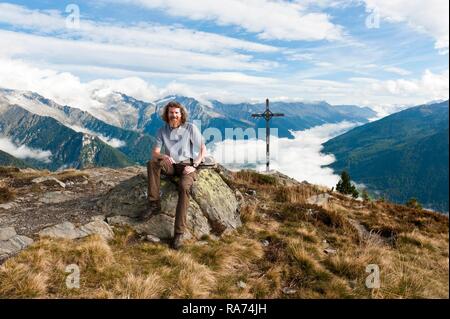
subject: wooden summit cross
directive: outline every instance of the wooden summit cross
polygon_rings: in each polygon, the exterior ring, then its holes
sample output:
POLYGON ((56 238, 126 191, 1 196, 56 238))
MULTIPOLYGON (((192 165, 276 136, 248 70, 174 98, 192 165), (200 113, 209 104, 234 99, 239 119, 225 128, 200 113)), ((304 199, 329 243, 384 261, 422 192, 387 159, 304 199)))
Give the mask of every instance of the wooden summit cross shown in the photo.
POLYGON ((265 112, 261 113, 252 114, 252 117, 261 117, 265 118, 266 122, 266 172, 269 172, 270 152, 269 153, 270 135, 270 129, 269 122, 272 117, 280 117, 285 115, 282 113, 274 113, 269 110, 269 99, 266 99, 266 108, 265 112))

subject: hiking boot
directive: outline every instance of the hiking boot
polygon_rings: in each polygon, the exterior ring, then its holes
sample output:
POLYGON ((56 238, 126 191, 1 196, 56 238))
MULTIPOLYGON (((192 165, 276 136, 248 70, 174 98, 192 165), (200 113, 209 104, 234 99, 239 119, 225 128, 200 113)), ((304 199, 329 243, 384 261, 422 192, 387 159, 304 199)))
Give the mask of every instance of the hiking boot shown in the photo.
POLYGON ((175 250, 179 250, 183 245, 183 234, 175 234, 174 238, 173 239, 171 247, 175 250))
POLYGON ((161 209, 160 202, 158 201, 151 201, 153 202, 148 202, 146 210, 140 215, 138 219, 141 221, 146 221, 152 217, 153 216, 159 214, 161 209))

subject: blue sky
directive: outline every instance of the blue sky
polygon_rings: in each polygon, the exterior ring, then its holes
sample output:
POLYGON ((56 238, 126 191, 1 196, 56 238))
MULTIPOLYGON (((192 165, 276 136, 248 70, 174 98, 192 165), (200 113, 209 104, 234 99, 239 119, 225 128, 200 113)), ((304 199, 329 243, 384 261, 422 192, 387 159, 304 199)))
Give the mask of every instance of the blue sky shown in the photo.
POLYGON ((93 90, 119 90, 145 100, 153 100, 173 93, 193 96, 202 100, 217 99, 225 102, 276 100, 325 100, 334 104, 349 104, 368 105, 382 112, 390 112, 400 105, 414 105, 433 100, 448 98, 448 0, 421 1, 353 0, 288 1, 242 0, 217 1, 213 0, 182 1, 178 0, 103 0, 99 1, 14 1, 0 3, 0 86, 36 91, 57 101, 75 104, 93 103, 89 100, 93 90), (80 25, 67 23, 66 7, 69 3, 76 5, 80 12, 80 25))

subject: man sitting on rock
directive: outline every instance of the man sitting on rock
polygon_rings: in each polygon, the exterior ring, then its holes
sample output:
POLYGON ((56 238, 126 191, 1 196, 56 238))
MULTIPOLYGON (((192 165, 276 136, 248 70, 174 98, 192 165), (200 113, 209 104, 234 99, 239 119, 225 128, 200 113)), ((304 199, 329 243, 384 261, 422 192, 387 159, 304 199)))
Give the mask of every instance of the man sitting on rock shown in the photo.
POLYGON ((171 101, 164 107, 162 115, 165 125, 158 130, 156 137, 156 143, 152 152, 152 160, 148 162, 147 166, 148 182, 148 209, 141 215, 141 220, 148 220, 151 215, 158 214, 161 208, 160 203, 160 173, 170 176, 180 176, 178 190, 178 203, 177 203, 172 247, 177 250, 182 246, 183 236, 186 226, 187 211, 189 206, 189 193, 192 186, 197 177, 196 167, 201 163, 206 153, 206 148, 201 134, 198 128, 194 125, 187 122, 188 112, 179 102, 171 101), (164 147, 164 153, 160 152, 162 147, 164 147))

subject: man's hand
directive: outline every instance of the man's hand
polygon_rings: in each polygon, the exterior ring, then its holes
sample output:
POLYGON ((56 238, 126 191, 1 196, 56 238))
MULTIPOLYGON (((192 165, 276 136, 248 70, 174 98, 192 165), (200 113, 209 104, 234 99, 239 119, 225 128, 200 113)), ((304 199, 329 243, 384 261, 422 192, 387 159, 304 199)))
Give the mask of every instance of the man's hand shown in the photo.
POLYGON ((197 170, 192 166, 185 166, 183 171, 183 175, 186 175, 191 173, 197 170))
POLYGON ((175 162, 172 157, 171 157, 168 155, 164 154, 163 156, 162 154, 162 159, 167 165, 171 165, 175 163, 175 162))
POLYGON ((196 168, 200 165, 201 161, 202 160, 194 160, 193 163, 193 167, 196 168))
POLYGON ((163 161, 166 165, 171 165, 175 163, 175 162, 173 159, 173 158, 166 154, 161 154, 161 148, 159 147, 155 147, 152 151, 152 158, 163 161))

